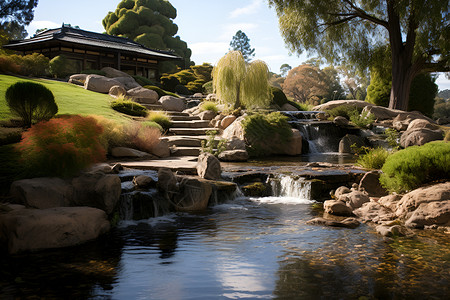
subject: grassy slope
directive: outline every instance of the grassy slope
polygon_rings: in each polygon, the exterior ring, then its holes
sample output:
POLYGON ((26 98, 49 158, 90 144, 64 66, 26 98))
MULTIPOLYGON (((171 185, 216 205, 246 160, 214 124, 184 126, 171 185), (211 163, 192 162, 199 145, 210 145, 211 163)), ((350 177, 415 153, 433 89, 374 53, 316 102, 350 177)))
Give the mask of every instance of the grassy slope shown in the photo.
POLYGON ((29 81, 41 83, 51 90, 55 97, 56 102, 58 106, 58 114, 69 114, 92 115, 100 115, 112 120, 123 121, 130 119, 113 110, 110 106, 111 97, 108 95, 97 93, 83 89, 83 88, 69 83, 43 79, 31 79, 4 75, 0 74, 0 119, 8 119, 12 117, 8 107, 6 103, 5 96, 6 89, 12 84, 18 81, 29 81))

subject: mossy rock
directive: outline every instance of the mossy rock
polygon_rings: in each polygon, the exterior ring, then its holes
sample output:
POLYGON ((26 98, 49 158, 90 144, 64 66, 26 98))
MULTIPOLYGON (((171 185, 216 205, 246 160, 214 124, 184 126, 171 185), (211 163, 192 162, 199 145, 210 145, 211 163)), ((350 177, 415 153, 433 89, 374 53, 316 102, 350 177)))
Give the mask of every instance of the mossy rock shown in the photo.
POLYGON ((265 184, 261 182, 256 182, 242 187, 242 190, 245 196, 252 197, 263 197, 270 196, 272 192, 271 187, 270 185, 265 184))

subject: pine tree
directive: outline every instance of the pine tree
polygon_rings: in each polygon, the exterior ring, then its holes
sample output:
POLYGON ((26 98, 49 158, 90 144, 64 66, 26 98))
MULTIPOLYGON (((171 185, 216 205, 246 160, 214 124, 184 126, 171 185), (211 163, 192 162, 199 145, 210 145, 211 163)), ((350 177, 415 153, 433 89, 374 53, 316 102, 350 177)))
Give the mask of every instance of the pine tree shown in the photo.
POLYGON ((244 58, 245 62, 249 62, 255 55, 255 51, 254 47, 253 50, 250 45, 250 40, 247 36, 243 31, 240 30, 236 32, 236 33, 233 37, 230 43, 230 51, 240 51, 242 54, 244 58))

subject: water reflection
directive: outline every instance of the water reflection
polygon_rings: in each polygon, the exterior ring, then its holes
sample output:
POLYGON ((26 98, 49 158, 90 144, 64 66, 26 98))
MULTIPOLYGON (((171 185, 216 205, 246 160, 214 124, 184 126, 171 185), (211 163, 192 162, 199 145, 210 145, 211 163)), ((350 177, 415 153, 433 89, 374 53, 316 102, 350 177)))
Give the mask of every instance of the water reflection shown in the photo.
POLYGON ((385 241, 373 232, 372 228, 364 224, 355 230, 306 225, 307 221, 321 212, 312 207, 312 202, 299 199, 256 199, 240 199, 232 203, 219 205, 202 214, 176 214, 146 220, 125 222, 104 239, 77 248, 11 257, 0 257, 0 294, 7 299, 32 297, 51 298, 98 299, 315 299, 386 299, 446 299, 450 292, 450 246, 447 234, 421 232, 416 239, 398 239, 392 242, 385 241))

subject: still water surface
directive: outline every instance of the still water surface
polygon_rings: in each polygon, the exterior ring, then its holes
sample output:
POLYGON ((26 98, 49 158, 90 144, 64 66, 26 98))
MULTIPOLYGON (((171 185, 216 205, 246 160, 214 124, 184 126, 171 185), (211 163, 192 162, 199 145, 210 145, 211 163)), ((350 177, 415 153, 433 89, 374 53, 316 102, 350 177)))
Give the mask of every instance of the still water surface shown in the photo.
POLYGON ((331 228, 304 224, 322 212, 313 201, 281 197, 238 199, 233 202, 216 206, 201 214, 173 214, 148 220, 123 222, 109 235, 98 241, 70 249, 1 258, 0 283, 0 299, 30 298, 73 299, 331 299, 450 299, 450 242, 447 234, 435 232, 431 234, 421 231, 415 239, 397 239, 393 241, 386 241, 365 224, 356 229, 331 228))

